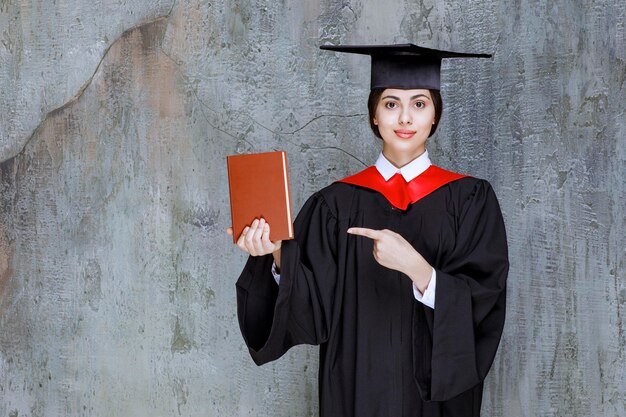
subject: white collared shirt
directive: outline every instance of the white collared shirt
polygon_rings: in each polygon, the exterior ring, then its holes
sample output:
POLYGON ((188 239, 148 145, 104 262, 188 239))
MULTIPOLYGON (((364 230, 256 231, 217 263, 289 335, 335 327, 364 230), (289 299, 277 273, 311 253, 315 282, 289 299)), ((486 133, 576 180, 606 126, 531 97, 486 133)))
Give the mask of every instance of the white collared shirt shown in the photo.
POLYGON ((375 165, 378 171, 387 182, 395 173, 400 173, 404 178, 407 183, 428 169, 432 164, 428 155, 428 151, 426 151, 409 163, 400 168, 395 167, 381 152, 377 160, 375 165))
MULTIPOLYGON (((383 177, 387 181, 397 173, 399 173, 404 177, 405 181, 409 182, 429 168, 432 164, 428 156, 428 151, 425 151, 424 153, 406 165, 400 168, 395 167, 381 152, 377 160, 375 165, 378 171, 383 177)), ((423 294, 419 291, 413 282, 413 295, 416 300, 434 309, 436 284, 436 271, 432 267, 431 279, 426 289, 423 294)), ((271 272, 278 285, 280 281, 280 274, 276 272, 276 266, 273 262, 271 272)))

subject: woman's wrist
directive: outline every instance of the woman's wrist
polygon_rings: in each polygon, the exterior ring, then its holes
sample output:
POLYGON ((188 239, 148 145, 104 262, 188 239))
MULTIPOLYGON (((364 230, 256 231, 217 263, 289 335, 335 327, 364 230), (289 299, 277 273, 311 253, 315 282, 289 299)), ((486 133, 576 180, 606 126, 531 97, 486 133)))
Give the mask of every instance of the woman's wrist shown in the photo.
POLYGON ((423 294, 429 284, 432 274, 432 267, 420 254, 416 252, 414 256, 410 258, 407 272, 405 272, 407 276, 411 279, 419 291, 423 294))

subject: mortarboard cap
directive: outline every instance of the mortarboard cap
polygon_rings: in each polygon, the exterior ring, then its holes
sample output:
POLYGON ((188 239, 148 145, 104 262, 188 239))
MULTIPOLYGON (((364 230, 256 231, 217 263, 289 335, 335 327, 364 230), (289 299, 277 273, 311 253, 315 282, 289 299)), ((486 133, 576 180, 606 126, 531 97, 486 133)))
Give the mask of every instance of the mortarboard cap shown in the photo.
POLYGON ((491 58, 490 54, 460 53, 426 48, 411 44, 397 44, 393 45, 352 45, 346 46, 322 45, 320 49, 367 55, 371 55, 371 89, 380 88, 395 88, 408 89, 419 88, 440 90, 440 82, 441 61, 445 58, 491 58))

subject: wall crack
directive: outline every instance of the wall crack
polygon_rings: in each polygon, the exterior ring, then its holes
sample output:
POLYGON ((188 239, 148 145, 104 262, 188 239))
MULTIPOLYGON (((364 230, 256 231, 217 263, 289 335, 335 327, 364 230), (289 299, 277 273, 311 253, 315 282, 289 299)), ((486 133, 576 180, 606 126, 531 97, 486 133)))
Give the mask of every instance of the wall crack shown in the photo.
POLYGON ((48 119, 62 111, 78 101, 82 96, 86 90, 91 84, 94 78, 97 74, 102 64, 107 57, 111 48, 131 32, 146 26, 169 18, 173 9, 173 5, 169 13, 143 22, 123 31, 114 41, 110 43, 104 51, 101 58, 92 74, 71 98, 66 102, 60 106, 46 113, 46 114, 21 147, 15 154, 8 157, 0 162, 2 164, 13 159, 22 153, 31 141, 38 133, 44 124, 48 119))

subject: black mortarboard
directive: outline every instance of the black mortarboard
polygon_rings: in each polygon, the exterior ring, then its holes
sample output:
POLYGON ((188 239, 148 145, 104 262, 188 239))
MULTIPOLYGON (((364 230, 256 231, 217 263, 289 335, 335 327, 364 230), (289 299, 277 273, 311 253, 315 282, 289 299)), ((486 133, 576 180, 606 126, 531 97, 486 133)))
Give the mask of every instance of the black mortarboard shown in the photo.
POLYGON ((421 47, 413 44, 397 44, 395 45, 356 45, 344 46, 322 45, 320 49, 367 55, 371 55, 371 89, 380 88, 395 88, 408 89, 419 88, 440 90, 440 80, 441 62, 443 58, 490 58, 492 55, 484 54, 462 53, 438 50, 421 47))

